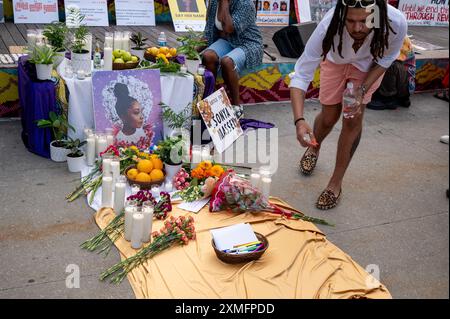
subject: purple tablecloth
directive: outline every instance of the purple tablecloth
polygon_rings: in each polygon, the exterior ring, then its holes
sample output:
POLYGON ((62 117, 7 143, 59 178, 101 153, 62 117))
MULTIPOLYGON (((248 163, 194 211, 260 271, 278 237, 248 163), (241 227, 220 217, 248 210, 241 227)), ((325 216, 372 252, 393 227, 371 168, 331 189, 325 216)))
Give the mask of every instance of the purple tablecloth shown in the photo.
POLYGON ((28 57, 24 56, 19 58, 18 67, 18 82, 20 103, 22 110, 21 120, 22 124, 22 140, 28 150, 41 156, 50 158, 50 148, 49 144, 52 139, 52 134, 51 129, 41 129, 36 126, 36 121, 42 119, 47 119, 50 111, 56 111, 55 83, 51 81, 41 81, 36 78, 36 73, 35 66, 27 61, 28 57))

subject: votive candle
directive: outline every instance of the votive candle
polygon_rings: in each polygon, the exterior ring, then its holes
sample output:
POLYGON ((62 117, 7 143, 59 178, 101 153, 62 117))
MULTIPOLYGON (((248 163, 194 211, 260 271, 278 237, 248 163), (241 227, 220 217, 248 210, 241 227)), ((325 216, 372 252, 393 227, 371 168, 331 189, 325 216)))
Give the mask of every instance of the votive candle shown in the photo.
POLYGON ((131 247, 135 249, 138 249, 142 247, 142 237, 144 226, 144 215, 141 213, 134 213, 132 218, 132 222, 131 243, 131 247))
POLYGON ((154 210, 153 205, 150 201, 147 201, 143 203, 141 213, 143 214, 144 218, 143 227, 142 238, 142 242, 151 242, 152 225, 153 215, 154 210))
POLYGON ((124 231, 124 236, 125 240, 130 241, 131 239, 133 220, 133 215, 136 213, 137 209, 137 205, 136 201, 130 200, 132 201, 128 201, 125 207, 124 231))
POLYGON ((86 152, 86 157, 87 165, 89 166, 93 166, 95 161, 95 154, 96 156, 95 147, 96 143, 94 135, 90 135, 86 140, 87 141, 86 152))
POLYGON ((125 176, 119 176, 119 177, 115 183, 114 196, 114 204, 113 208, 116 214, 118 214, 123 210, 125 202, 126 183, 126 179, 125 176))

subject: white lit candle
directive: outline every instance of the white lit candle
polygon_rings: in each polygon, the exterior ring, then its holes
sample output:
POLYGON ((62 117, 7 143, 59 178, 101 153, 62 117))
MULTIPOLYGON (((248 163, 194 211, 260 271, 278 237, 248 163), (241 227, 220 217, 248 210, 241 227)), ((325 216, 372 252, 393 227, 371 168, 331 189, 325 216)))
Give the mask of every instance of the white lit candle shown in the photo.
POLYGON ((165 184, 165 191, 169 193, 172 192, 173 186, 172 182, 171 181, 167 181, 165 184))
POLYGON ((268 198, 270 195, 270 188, 272 180, 271 179, 269 176, 265 176, 261 178, 261 191, 264 196, 268 198))
POLYGON ((154 210, 150 202, 144 202, 142 208, 142 213, 144 217, 143 227, 142 238, 142 242, 151 242, 152 225, 153 215, 154 210))
POLYGON ((91 35, 90 33, 86 35, 83 48, 89 51, 89 53, 92 53, 92 41, 93 43, 92 38, 93 40, 92 35, 92 33, 91 35))
POLYGON ((115 184, 114 195, 114 205, 113 207, 116 214, 118 214, 123 210, 124 206, 125 198, 126 184, 126 180, 125 176, 120 176, 117 180, 115 184))
POLYGON ((187 73, 187 67, 184 65, 183 64, 180 68, 180 72, 185 73, 187 73))
POLYGON ((102 207, 112 207, 112 177, 106 176, 105 175, 102 179, 102 207))
POLYGON ((106 70, 111 71, 112 69, 112 59, 113 55, 112 54, 113 50, 112 47, 105 47, 104 50, 104 54, 103 58, 104 62, 104 66, 103 69, 106 70))
POLYGON ((111 32, 105 32, 104 48, 108 47, 111 48, 113 47, 113 33, 111 32))
POLYGON ((86 139, 93 134, 93 130, 90 128, 84 128, 84 131, 83 129, 85 139, 86 139))
POLYGON ((110 134, 106 135, 106 137, 108 146, 113 145, 114 145, 114 136, 113 134, 110 134))
POLYGON ((104 152, 108 146, 106 136, 102 135, 99 135, 97 139, 96 149, 97 153, 97 156, 100 157, 100 153, 104 152))
POLYGON ((133 216, 132 226, 131 241, 131 247, 135 249, 138 249, 142 247, 142 237, 144 226, 144 215, 141 213, 135 213, 133 216))
POLYGON ((113 181, 115 183, 120 175, 120 160, 117 158, 113 158, 111 162, 110 167, 112 175, 113 181))
POLYGON ((122 49, 122 32, 120 31, 115 31, 114 34, 113 45, 114 45, 113 49, 116 50, 122 49))
POLYGON ((158 185, 154 185, 151 187, 151 191, 152 195, 155 199, 159 197, 160 195, 160 187, 158 185))
POLYGON ((136 211, 137 206, 135 201, 128 201, 126 206, 125 209, 124 230, 124 238, 128 241, 132 240, 131 239, 133 221, 133 216, 136 211))
POLYGON ((87 143, 86 150, 86 157, 87 165, 89 166, 93 166, 95 161, 95 154, 96 156, 95 149, 95 137, 93 134, 86 139, 87 143))
POLYGON ((252 186, 259 189, 260 188, 260 184, 261 176, 259 172, 259 169, 254 169, 256 168, 252 169, 251 176, 250 174, 251 182, 252 186))
POLYGON ((198 163, 200 163, 202 159, 202 150, 200 145, 193 145, 192 148, 192 154, 191 167, 192 169, 196 167, 198 163))
POLYGON ((86 76, 86 72, 85 74, 84 70, 81 70, 81 69, 77 71, 77 79, 80 80, 84 80, 86 76))
POLYGON ((133 195, 137 194, 140 190, 140 186, 138 184, 135 184, 131 185, 131 195, 133 195))
POLYGON ((112 177, 111 171, 111 167, 112 159, 110 156, 106 155, 102 157, 102 172, 103 176, 112 177))
POLYGON ((206 145, 202 147, 201 156, 201 160, 204 161, 212 161, 212 157, 210 153, 210 149, 209 145, 206 145))

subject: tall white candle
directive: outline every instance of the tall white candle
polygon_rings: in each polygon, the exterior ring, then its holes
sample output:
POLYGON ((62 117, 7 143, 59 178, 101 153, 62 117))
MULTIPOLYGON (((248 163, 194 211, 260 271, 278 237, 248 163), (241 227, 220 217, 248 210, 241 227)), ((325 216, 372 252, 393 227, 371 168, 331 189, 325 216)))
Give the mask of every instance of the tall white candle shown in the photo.
POLYGON ((197 164, 201 162, 202 158, 202 150, 200 146, 198 145, 193 145, 192 148, 192 153, 191 168, 195 168, 197 165, 197 164))
POLYGON ((113 49, 116 50, 122 49, 122 32, 118 31, 115 31, 114 34, 113 45, 114 45, 113 49))
POLYGON ((157 185, 155 185, 151 187, 151 191, 152 195, 155 199, 159 197, 160 197, 160 187, 157 185))
POLYGON ((122 50, 129 52, 130 50, 130 41, 128 36, 124 36, 122 39, 122 50))
POLYGON ((133 220, 133 216, 136 211, 136 210, 135 206, 128 205, 125 207, 125 211, 124 230, 124 238, 128 241, 132 240, 131 239, 132 230, 133 220))
POLYGON ((144 218, 143 224, 142 241, 146 243, 151 241, 152 224, 154 208, 147 206, 142 208, 142 214, 144 218))
POLYGON ((93 134, 93 130, 90 128, 84 128, 84 131, 83 129, 85 139, 86 139, 93 134))
POLYGON ((126 179, 124 176, 120 176, 117 180, 115 184, 114 195, 114 205, 113 207, 116 214, 120 213, 124 207, 125 198, 126 184, 126 179))
POLYGON ((133 216, 132 228, 131 239, 131 247, 135 249, 138 249, 142 247, 142 237, 144 225, 144 215, 141 213, 135 213, 133 216))
POLYGON ((113 145, 114 143, 114 135, 110 134, 106 135, 106 137, 108 146, 113 145))
POLYGON ((270 177, 263 177, 261 180, 261 191, 264 196, 268 198, 270 195, 270 191, 271 181, 272 181, 270 177))
POLYGON ((111 35, 106 35, 105 38, 104 44, 104 48, 112 48, 114 43, 113 42, 113 36, 111 35))
POLYGON ((103 56, 104 62, 104 70, 108 70, 111 71, 112 69, 112 54, 113 50, 112 47, 105 47, 104 50, 104 58, 103 56))
POLYGON ((111 171, 111 167, 112 159, 107 157, 104 157, 102 160, 102 170, 103 176, 110 177, 112 177, 111 171))
POLYGON ((250 178, 251 176, 251 182, 252 186, 253 186, 259 189, 260 187, 260 183, 261 177, 259 173, 253 172, 255 173, 251 173, 250 178))
POLYGON ((96 146, 97 156, 100 157, 100 153, 104 152, 108 146, 106 136, 102 135, 97 137, 97 142, 96 146))
POLYGON ((105 178, 105 175, 102 179, 102 207, 112 207, 112 177, 106 176, 105 178))
POLYGON ((131 185, 131 195, 133 195, 137 194, 140 190, 140 186, 138 184, 135 184, 131 185))
POLYGON ((173 185, 171 181, 167 181, 165 184, 165 191, 170 193, 170 191, 171 193, 173 189, 173 185))
POLYGON ((115 159, 113 159, 110 164, 111 173, 112 173, 113 182, 115 183, 120 175, 120 161, 115 159))
POLYGON ((87 165, 89 166, 93 166, 95 161, 95 154, 96 156, 95 149, 95 137, 93 134, 86 139, 87 143, 86 150, 86 157, 87 165))
POLYGON ((83 48, 89 51, 89 53, 92 53, 92 41, 93 43, 92 38, 93 40, 92 35, 92 33, 91 35, 90 33, 86 35, 84 44, 83 48))

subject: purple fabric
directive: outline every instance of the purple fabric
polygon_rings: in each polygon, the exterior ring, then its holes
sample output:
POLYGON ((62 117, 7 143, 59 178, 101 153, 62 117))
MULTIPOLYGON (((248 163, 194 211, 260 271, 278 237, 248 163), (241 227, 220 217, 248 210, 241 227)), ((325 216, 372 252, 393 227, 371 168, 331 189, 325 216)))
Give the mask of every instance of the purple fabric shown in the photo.
POLYGON ((36 77, 36 70, 34 64, 27 62, 28 56, 19 57, 18 68, 18 78, 19 98, 22 111, 21 117, 22 127, 22 139, 25 146, 32 152, 41 156, 50 158, 50 143, 52 139, 52 134, 51 129, 41 129, 36 126, 36 121, 42 119, 47 119, 50 111, 56 111, 56 95, 54 82, 49 80, 45 81, 38 80, 36 77))
POLYGON ((240 123, 242 128, 244 131, 251 128, 257 129, 261 128, 265 129, 269 129, 275 127, 275 125, 271 123, 264 122, 252 119, 240 119, 240 123))
POLYGON ((204 82, 205 88, 203 98, 205 98, 214 93, 215 89, 215 80, 214 76, 212 72, 206 69, 205 68, 204 78, 204 82))

